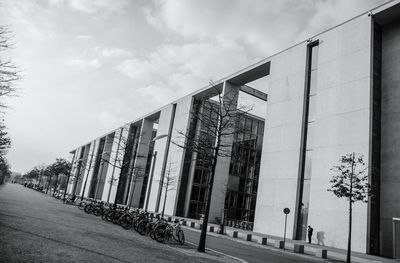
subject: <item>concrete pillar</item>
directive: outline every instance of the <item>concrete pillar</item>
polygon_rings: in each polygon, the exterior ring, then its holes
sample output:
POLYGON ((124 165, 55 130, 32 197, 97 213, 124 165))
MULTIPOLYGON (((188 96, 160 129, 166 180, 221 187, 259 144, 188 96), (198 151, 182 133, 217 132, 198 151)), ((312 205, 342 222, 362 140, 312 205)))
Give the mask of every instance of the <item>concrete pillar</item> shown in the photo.
POLYGON ((115 133, 114 133, 107 135, 105 143, 104 150, 102 154, 102 160, 100 164, 98 179, 97 185, 96 187, 95 198, 99 200, 105 201, 103 198, 102 200, 104 188, 106 181, 106 177, 109 165, 110 156, 111 150, 114 140, 115 133))
POLYGON ((128 205, 129 203, 131 207, 139 207, 140 200, 145 170, 149 149, 149 145, 152 137, 153 127, 153 121, 148 120, 143 118, 141 129, 138 146, 135 159, 133 172, 132 176, 133 176, 129 193, 128 205))
MULTIPOLYGON (((217 162, 211 199, 209 219, 212 223, 216 217, 221 217, 224 208, 226 191, 228 180, 231 157, 225 157, 219 156, 217 162)), ((237 109, 237 104, 239 91, 239 87, 233 85, 224 81, 222 94, 224 99, 222 100, 225 105, 224 109, 231 111, 237 109)), ((221 138, 221 145, 228 145, 222 149, 225 152, 231 152, 233 140, 233 134, 229 136, 225 136, 221 138)), ((224 130, 225 133, 230 131, 224 130)))
POLYGON ((82 185, 79 196, 80 195, 85 197, 88 191, 88 184, 90 183, 89 178, 93 172, 93 168, 95 163, 95 151, 97 147, 96 142, 98 141, 94 140, 96 141, 91 142, 89 149, 89 154, 87 158, 87 162, 86 167, 84 171, 84 175, 82 177, 82 185))

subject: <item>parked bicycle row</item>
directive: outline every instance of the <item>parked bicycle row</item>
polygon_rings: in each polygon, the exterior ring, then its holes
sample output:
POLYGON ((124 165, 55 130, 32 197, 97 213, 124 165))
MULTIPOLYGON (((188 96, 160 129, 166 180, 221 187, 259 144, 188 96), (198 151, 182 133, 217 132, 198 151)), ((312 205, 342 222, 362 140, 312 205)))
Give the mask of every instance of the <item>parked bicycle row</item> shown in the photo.
POLYGON ((130 209, 125 206, 109 204, 104 202, 100 202, 89 198, 83 198, 76 196, 70 196, 64 200, 64 204, 74 205, 88 214, 92 214, 95 216, 100 217, 105 221, 119 225, 125 229, 130 230, 134 230, 143 236, 148 235, 153 239, 161 243, 172 239, 183 245, 185 241, 184 233, 181 227, 182 220, 169 223, 166 219, 161 217, 160 214, 147 213, 139 209, 130 209))

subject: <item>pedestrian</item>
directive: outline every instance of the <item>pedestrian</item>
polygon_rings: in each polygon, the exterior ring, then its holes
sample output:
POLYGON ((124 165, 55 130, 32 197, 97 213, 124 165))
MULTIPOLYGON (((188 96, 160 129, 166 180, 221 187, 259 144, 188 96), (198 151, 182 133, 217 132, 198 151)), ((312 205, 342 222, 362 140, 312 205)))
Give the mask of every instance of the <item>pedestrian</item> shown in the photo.
POLYGON ((313 233, 313 229, 309 224, 308 229, 308 243, 312 244, 311 243, 311 241, 313 233))

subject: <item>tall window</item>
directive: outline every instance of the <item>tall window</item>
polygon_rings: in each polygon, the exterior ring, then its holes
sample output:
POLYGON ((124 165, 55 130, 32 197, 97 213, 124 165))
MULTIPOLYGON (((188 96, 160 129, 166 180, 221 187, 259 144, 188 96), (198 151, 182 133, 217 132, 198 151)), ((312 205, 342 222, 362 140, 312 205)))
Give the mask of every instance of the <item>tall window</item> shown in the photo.
POLYGON ((257 194, 258 182, 260 167, 261 154, 264 126, 264 122, 246 115, 245 117, 239 120, 239 126, 245 129, 240 129, 242 132, 235 134, 232 152, 226 197, 225 201, 226 217, 228 219, 239 220, 253 222, 254 218, 257 194))
POLYGON ((307 78, 305 90, 305 106, 303 130, 302 161, 300 175, 300 185, 299 189, 300 193, 300 197, 298 207, 298 217, 296 239, 306 240, 308 219, 310 198, 310 188, 313 158, 314 138, 315 106, 316 90, 318 66, 318 42, 313 42, 308 47, 307 72, 307 78))

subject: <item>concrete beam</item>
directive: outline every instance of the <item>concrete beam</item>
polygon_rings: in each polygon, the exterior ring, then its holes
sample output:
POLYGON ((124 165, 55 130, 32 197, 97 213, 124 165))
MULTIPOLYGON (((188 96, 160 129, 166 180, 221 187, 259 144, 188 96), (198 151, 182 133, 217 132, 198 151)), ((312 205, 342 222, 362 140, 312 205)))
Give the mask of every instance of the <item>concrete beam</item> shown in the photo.
POLYGON ((253 88, 247 85, 244 85, 240 87, 240 91, 241 91, 252 96, 262 100, 265 101, 267 101, 268 96, 269 95, 263 92, 253 88))

